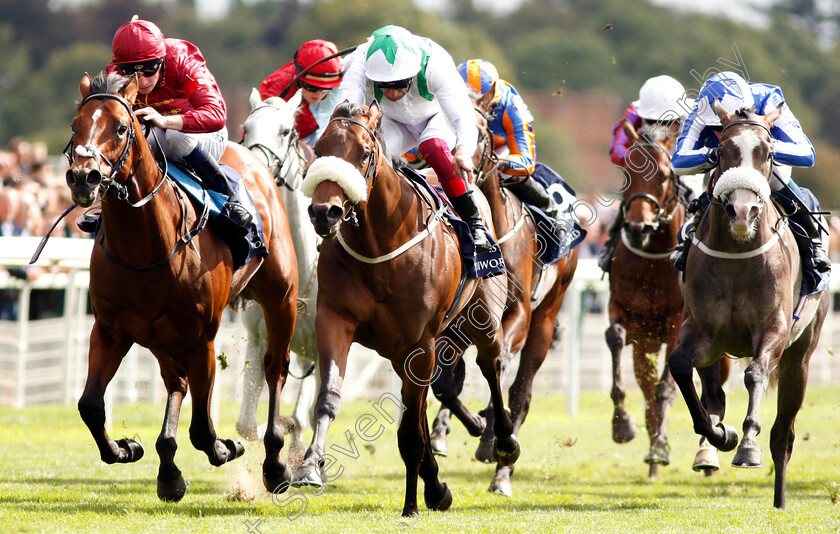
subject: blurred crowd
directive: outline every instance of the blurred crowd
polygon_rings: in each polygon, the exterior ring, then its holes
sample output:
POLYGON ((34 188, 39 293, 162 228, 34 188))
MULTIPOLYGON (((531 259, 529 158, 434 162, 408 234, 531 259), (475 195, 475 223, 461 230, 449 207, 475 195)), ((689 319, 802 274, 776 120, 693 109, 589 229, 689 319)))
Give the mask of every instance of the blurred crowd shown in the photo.
MULTIPOLYGON (((43 236, 72 202, 63 177, 50 162, 46 144, 41 142, 30 142, 22 137, 14 137, 5 149, 0 151, 0 236, 43 236)), ((63 290, 34 290, 31 295, 30 318, 35 319, 60 315, 63 301, 63 290)), ((10 278, 34 281, 49 270, 41 267, 0 267, 0 285, 10 278)), ((17 316, 18 289, 2 289, 0 293, 0 320, 15 320, 17 316)), ((60 222, 53 233, 52 237, 90 237, 78 229, 75 222, 82 210, 77 209, 60 222)))

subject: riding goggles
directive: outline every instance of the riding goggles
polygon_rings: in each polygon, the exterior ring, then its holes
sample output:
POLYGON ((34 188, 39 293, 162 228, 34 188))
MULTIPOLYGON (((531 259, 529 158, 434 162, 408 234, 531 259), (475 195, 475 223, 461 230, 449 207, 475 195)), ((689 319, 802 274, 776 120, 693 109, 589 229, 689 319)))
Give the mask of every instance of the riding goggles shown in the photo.
POLYGON ((129 76, 136 73, 139 73, 145 77, 150 77, 155 75, 161 67, 163 61, 161 58, 144 62, 121 64, 117 64, 116 66, 124 75, 129 76))
POLYGON ((331 90, 330 88, 326 88, 315 86, 306 82, 302 80, 298 80, 298 87, 307 91, 312 92, 326 92, 331 90))
POLYGON ((410 87, 412 81, 412 77, 407 79, 399 80, 388 82, 374 82, 375 86, 380 90, 395 89, 406 89, 410 87))

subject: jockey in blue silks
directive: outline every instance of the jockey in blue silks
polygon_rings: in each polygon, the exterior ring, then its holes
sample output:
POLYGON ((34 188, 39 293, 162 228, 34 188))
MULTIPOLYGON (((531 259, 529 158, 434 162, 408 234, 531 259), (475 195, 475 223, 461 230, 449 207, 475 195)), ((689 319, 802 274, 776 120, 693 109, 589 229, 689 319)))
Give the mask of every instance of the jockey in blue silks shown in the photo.
POLYGON ((488 126, 492 134, 494 152, 501 157, 499 170, 501 183, 523 201, 534 205, 544 211, 548 216, 556 219, 558 215, 558 207, 546 190, 538 181, 530 178, 534 171, 536 162, 534 119, 523 99, 512 85, 499 77, 497 70, 493 64, 483 59, 471 59, 458 64, 458 70, 465 83, 481 97, 479 104, 485 104, 489 111, 488 126))
MULTIPOLYGON (((803 131, 799 122, 786 104, 781 89, 773 85, 747 82, 735 72, 722 72, 709 78, 701 89, 693 110, 686 121, 672 159, 672 167, 677 174, 689 174, 708 171, 717 165, 717 151, 721 129, 720 119, 713 111, 714 99, 718 100, 729 113, 745 108, 754 108, 756 114, 763 116, 781 106, 782 113, 770 130, 773 141, 773 162, 770 186, 773 191, 795 203, 799 208, 790 218, 807 232, 813 248, 812 267, 821 272, 830 271, 831 263, 822 245, 819 226, 811 213, 820 211, 818 200, 806 189, 800 188, 791 177, 791 167, 809 167, 815 164, 815 149, 803 131)), ((686 254, 691 239, 683 240, 683 247, 671 257, 678 269, 684 270, 686 254)), ((702 211, 694 216, 692 225, 701 219, 702 211)))

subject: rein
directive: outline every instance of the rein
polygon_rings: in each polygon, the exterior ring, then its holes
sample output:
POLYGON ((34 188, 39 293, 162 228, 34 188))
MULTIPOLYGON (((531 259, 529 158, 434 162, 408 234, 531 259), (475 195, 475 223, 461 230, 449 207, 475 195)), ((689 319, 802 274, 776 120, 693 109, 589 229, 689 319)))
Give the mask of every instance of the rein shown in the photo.
MULTIPOLYGON (((254 143, 245 147, 249 150, 257 148, 261 151, 266 160, 269 169, 274 169, 272 173, 278 186, 283 186, 292 191, 296 189, 286 181, 284 177, 286 173, 287 165, 291 163, 290 155, 294 152, 303 161, 303 157, 297 149, 297 132, 293 126, 290 130, 290 136, 285 153, 281 156, 276 153, 272 148, 262 143, 254 143)), ((284 111, 282 108, 269 104, 263 104, 256 107, 250 111, 249 117, 257 111, 266 108, 284 111)))

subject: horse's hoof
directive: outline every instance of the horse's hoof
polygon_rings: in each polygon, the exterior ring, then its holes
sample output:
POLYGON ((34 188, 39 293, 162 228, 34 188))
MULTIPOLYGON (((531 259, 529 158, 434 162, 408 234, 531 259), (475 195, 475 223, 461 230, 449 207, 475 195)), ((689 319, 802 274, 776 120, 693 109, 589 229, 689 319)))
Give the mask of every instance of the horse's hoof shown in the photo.
POLYGON ((512 497, 512 486, 510 480, 506 479, 494 479, 488 489, 489 492, 507 497, 512 497))
POLYGON ((447 442, 445 438, 434 438, 434 437, 430 439, 430 447, 433 455, 444 457, 448 457, 448 449, 447 442))
POLYGON ((280 474, 267 473, 264 465, 263 474, 263 480, 264 486, 268 492, 276 494, 282 494, 291 486, 292 476, 292 471, 287 465, 283 464, 280 474))
POLYGON ((321 488, 325 485, 318 470, 312 466, 301 466, 295 472, 291 484, 294 487, 312 487, 321 488))
POLYGON ((453 496, 446 483, 443 484, 444 492, 442 498, 435 503, 430 501, 428 496, 424 494, 426 506, 431 510, 441 511, 445 511, 449 509, 451 505, 453 500, 453 496))
POLYGON ((121 451, 127 451, 127 454, 125 458, 120 460, 120 463, 131 463, 139 461, 144 455, 144 449, 140 443, 134 439, 124 438, 116 442, 121 451))
POLYGON ((164 481, 158 478, 157 483, 157 494, 160 500, 167 502, 177 502, 181 500, 186 492, 186 483, 180 472, 177 477, 170 481, 164 481))
POLYGON ((638 431, 636 426, 628 412, 622 407, 615 407, 612 423, 612 438, 614 442, 619 444, 626 443, 632 440, 636 437, 638 431))
POLYGON ((692 469, 696 472, 705 471, 703 472, 708 474, 709 470, 714 471, 719 470, 720 467, 717 449, 711 446, 704 446, 699 449, 695 457, 692 469))
POLYGON ((494 441, 490 440, 490 441, 481 439, 474 455, 477 460, 483 463, 495 463, 496 461, 494 457, 494 441))
POLYGON ((731 466, 738 468, 758 468, 762 466, 761 457, 761 452, 759 448, 741 447, 736 453, 732 461, 731 466))
POLYGON ((650 464, 656 464, 666 466, 670 464, 669 453, 669 448, 667 444, 660 444, 652 446, 648 453, 644 459, 644 462, 650 464))
POLYGON ((710 439, 708 440, 721 451, 726 452, 733 450, 737 446, 739 437, 736 429, 728 425, 721 423, 717 423, 716 428, 723 432, 724 436, 722 443, 716 443, 710 439))
POLYGON ((244 455, 245 450, 244 446, 241 441, 228 439, 223 441, 229 452, 228 462, 232 461, 244 455))
POLYGON ((503 448, 498 447, 500 440, 497 438, 493 443, 493 455, 501 466, 510 466, 514 464, 520 456, 521 450, 520 444, 514 435, 510 435, 509 441, 508 445, 503 448))

